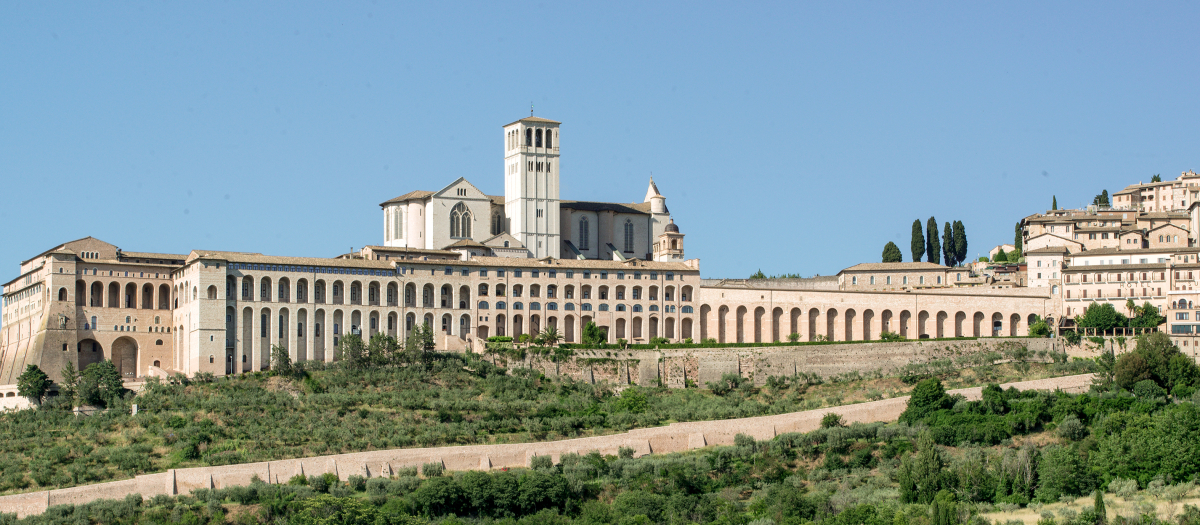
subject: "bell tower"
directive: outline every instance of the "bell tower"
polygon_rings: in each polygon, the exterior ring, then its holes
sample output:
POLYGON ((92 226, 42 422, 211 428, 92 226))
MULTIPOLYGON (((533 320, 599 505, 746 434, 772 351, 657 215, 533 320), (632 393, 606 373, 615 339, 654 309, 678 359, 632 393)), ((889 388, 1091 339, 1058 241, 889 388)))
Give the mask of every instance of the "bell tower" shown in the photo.
POLYGON ((508 232, 521 241, 534 258, 560 258, 561 233, 559 219, 560 212, 559 191, 559 122, 534 116, 530 116, 504 126, 505 176, 505 214, 508 232))

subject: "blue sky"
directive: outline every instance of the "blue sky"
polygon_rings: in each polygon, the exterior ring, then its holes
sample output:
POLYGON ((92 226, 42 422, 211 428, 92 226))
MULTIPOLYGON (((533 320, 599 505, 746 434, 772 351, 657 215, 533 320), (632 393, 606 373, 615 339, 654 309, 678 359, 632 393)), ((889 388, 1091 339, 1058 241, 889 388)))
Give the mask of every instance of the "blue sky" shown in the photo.
POLYGON ((965 222, 972 256, 1012 237, 1019 218, 1048 208, 1053 194, 1062 207, 1086 205, 1100 191, 1200 167, 1200 56, 1195 27, 1200 9, 1196 3, 894 2, 781 3, 513 2, 220 2, 103 3, 5 2, 0 4, 0 171, 7 199, 0 209, 0 262, 15 276, 18 262, 66 240, 92 235, 132 251, 181 252, 212 249, 327 257, 382 240, 380 202, 414 189, 436 190, 462 175, 488 193, 502 194, 502 125, 528 114, 530 101, 540 116, 562 121, 562 197, 575 200, 640 201, 652 172, 706 277, 743 277, 755 271, 829 275, 858 262, 875 262, 890 239, 908 255, 910 225, 915 218, 965 222))

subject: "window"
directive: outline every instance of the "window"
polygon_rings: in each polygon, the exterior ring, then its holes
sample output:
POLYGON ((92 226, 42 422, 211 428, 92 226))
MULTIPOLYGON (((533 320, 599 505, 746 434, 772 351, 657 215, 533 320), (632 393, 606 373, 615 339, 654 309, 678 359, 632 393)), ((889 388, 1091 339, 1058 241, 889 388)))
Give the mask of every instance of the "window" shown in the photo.
POLYGON ((856 275, 855 277, 852 277, 851 282, 852 285, 857 285, 858 283, 856 275))
POLYGON ((459 202, 452 208, 450 216, 450 236, 453 238, 471 238, 471 214, 463 202, 459 202))
POLYGON ((887 276, 886 279, 886 283, 884 284, 891 285, 892 283, 892 278, 891 276, 887 276))
POLYGON ((634 228, 631 220, 627 219, 624 225, 624 252, 628 253, 632 253, 634 249, 634 228))
POLYGON ((1175 318, 1177 320, 1188 320, 1189 318, 1189 312, 1177 312, 1175 318))
POLYGON ((875 280, 875 276, 870 276, 869 279, 869 284, 873 285, 876 284, 875 280))
POLYGON ((579 250, 589 250, 589 226, 587 217, 581 217, 579 221, 579 250))

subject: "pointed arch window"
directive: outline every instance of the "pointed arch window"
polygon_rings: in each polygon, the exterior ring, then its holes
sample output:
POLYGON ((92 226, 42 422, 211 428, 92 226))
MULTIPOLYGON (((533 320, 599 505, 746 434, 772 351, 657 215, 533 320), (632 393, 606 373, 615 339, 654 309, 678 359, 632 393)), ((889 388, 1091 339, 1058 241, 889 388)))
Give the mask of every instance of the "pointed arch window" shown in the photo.
POLYGON ((537 129, 535 134, 536 147, 542 147, 543 143, 543 134, 541 129, 537 129))
POLYGON ((624 252, 631 253, 634 251, 634 227, 631 220, 627 219, 624 225, 624 252))
POLYGON ((464 203, 460 202, 452 208, 450 216, 450 236, 453 238, 471 238, 471 213, 464 203))
POLYGON ((497 212, 492 215, 491 232, 492 235, 497 235, 501 233, 502 229, 502 218, 501 214, 497 212))
POLYGON ((589 226, 587 217, 581 217, 579 221, 579 250, 589 250, 589 226))

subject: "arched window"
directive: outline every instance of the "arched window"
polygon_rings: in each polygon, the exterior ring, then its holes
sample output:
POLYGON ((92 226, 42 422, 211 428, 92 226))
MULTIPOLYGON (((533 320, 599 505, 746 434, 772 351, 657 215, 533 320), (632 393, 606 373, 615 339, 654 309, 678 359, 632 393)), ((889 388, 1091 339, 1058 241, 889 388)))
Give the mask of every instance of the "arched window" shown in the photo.
POLYGON ((634 249, 634 228, 631 220, 627 219, 624 225, 624 251, 628 253, 632 253, 634 249))
POLYGON ((478 307, 480 309, 487 309, 489 308, 488 303, 487 301, 480 301, 478 307))
POLYGON ((531 146, 533 145, 532 138, 532 129, 528 128, 524 131, 526 131, 525 142, 525 146, 531 146))
POLYGON ((581 217, 579 221, 579 250, 589 250, 589 226, 587 217, 581 217))
POLYGON ((552 137, 553 133, 552 130, 546 130, 545 137, 545 148, 553 148, 553 143, 552 137))
POLYGON ((538 129, 535 133, 535 147, 542 147, 543 143, 542 129, 538 129))
POLYGON ((450 216, 450 234, 452 238, 471 238, 471 214, 464 203, 460 202, 452 208, 450 216))
POLYGON ((497 235, 501 233, 502 229, 502 215, 498 212, 493 214, 492 218, 491 231, 491 235, 497 235))
POLYGON ((693 313, 693 307, 691 306, 684 306, 680 309, 682 313, 689 314, 693 313))
POLYGON ((67 299, 67 291, 65 287, 64 288, 60 288, 58 292, 58 300, 61 301, 66 301, 67 299))

